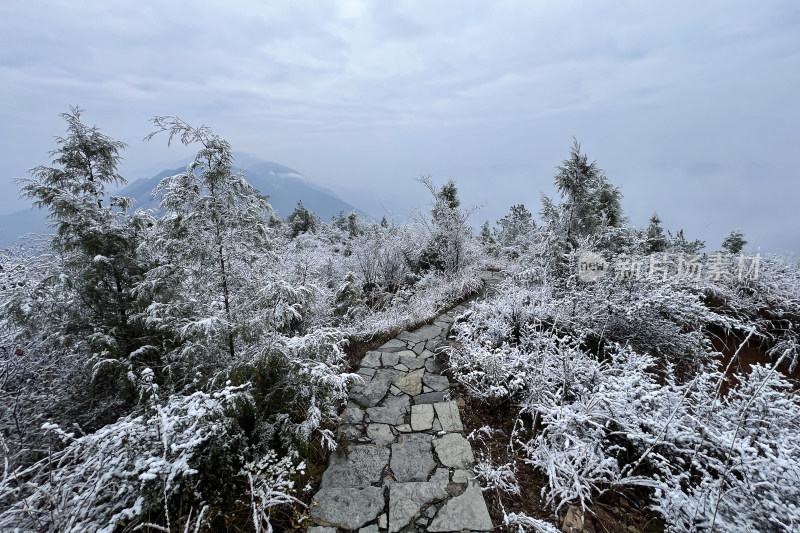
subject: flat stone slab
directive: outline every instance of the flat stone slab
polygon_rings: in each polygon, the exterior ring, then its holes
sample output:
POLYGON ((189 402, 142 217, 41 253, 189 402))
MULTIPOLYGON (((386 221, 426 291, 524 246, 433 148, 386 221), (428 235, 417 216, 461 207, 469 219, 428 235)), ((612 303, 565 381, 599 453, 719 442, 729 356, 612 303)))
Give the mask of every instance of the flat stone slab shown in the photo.
POLYGON ((376 375, 372 378, 373 380, 388 381, 390 382, 406 374, 406 372, 400 371, 394 369, 388 368, 381 368, 376 371, 376 375))
POLYGON ((403 349, 407 348, 407 344, 401 340, 393 339, 379 347, 378 351, 387 352, 392 352, 399 351, 403 349))
POLYGON ((397 353, 387 352, 383 352, 381 358, 383 366, 392 367, 398 364, 399 357, 397 353))
POLYGON ((438 336, 442 334, 442 328, 434 325, 425 325, 412 332, 404 331, 397 335, 397 339, 409 342, 415 344, 438 336))
POLYGON ((436 466, 431 449, 431 435, 407 435, 402 442, 391 444, 391 459, 390 466, 395 478, 398 482, 427 481, 430 473, 436 466))
POLYGON ((361 423, 363 420, 364 412, 358 405, 353 402, 349 402, 342 416, 342 423, 348 424, 361 423))
POLYGON ((431 373, 438 374, 442 372, 444 368, 442 364, 432 357, 425 360, 425 367, 427 371, 431 373))
POLYGON ((410 398, 405 395, 387 397, 384 401, 382 406, 367 408, 366 413, 371 423, 377 423, 393 425, 399 425, 404 423, 405 416, 410 407, 410 398))
POLYGON ((463 431, 463 425, 461 420, 459 410, 455 401, 447 401, 449 402, 434 403, 433 406, 434 407, 438 418, 442 426, 442 430, 449 432, 458 432, 463 431))
POLYGON ((333 453, 330 458, 329 465, 323 475, 321 487, 334 489, 339 488, 363 488, 380 481, 381 475, 390 458, 390 451, 386 448, 369 445, 356 445, 349 447, 349 452, 346 456, 333 453))
POLYGON ((418 404, 432 404, 442 402, 445 400, 445 396, 449 393, 446 390, 444 391, 438 391, 429 393, 425 393, 414 396, 413 400, 415 405, 418 404))
POLYGON ((391 369, 385 369, 381 368, 376 371, 371 380, 363 384, 358 384, 352 387, 349 398, 363 407, 372 407, 378 404, 385 395, 390 386, 392 381, 397 378, 405 375, 405 373, 391 369))
POLYGON ((393 384, 408 395, 413 396, 420 394, 422 389, 422 378, 424 373, 424 369, 420 369, 413 372, 411 372, 402 377, 398 378, 393 381, 393 384))
POLYGON ((434 533, 466 530, 492 531, 493 527, 483 495, 478 484, 473 482, 468 487, 464 493, 445 502, 430 524, 427 530, 434 533))
POLYGON ((363 426, 359 425, 340 425, 338 429, 338 436, 340 440, 349 441, 358 441, 364 436, 363 431, 363 426))
POLYGON ((390 381, 378 380, 374 379, 366 383, 353 386, 349 394, 349 398, 358 404, 364 407, 372 407, 378 404, 385 395, 390 385, 390 381))
POLYGON ((383 487, 350 488, 334 487, 321 488, 315 495, 310 506, 310 514, 313 521, 319 525, 354 530, 375 519, 384 509, 383 487))
POLYGON ((367 427, 366 433, 370 440, 376 444, 382 446, 394 442, 395 438, 390 425, 384 424, 369 424, 367 427))
POLYGON ((448 389, 450 384, 448 378, 444 376, 434 373, 427 372, 423 377, 423 384, 429 387, 434 391, 440 391, 448 389))
POLYGON ((415 405, 411 407, 411 422, 410 420, 411 428, 415 431, 426 431, 431 430, 434 416, 434 409, 432 405, 428 404, 424 404, 422 405, 415 405))
POLYGON ((337 528, 333 527, 321 526, 313 526, 307 529, 307 533, 337 533, 337 528))
POLYGON ((389 532, 394 533, 400 531, 420 514, 421 507, 434 501, 443 499, 447 497, 447 470, 436 471, 430 482, 393 483, 389 488, 389 532))
POLYGON ((422 368, 425 364, 425 360, 418 357, 403 356, 399 358, 400 363, 406 366, 411 370, 416 370, 422 368))
POLYGON ((434 440, 433 444, 440 461, 445 466, 457 468, 466 468, 470 466, 474 463, 474 457, 469 443, 461 434, 455 433, 449 433, 434 440))
POLYGON ((377 351, 368 351, 362 359, 361 364, 362 367, 381 367, 381 353, 377 351))

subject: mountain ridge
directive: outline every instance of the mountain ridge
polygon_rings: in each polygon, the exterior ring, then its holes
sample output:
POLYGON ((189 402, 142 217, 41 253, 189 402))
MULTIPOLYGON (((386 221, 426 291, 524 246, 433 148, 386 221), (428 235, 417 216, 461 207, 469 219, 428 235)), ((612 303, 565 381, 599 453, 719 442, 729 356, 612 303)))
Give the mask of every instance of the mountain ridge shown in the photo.
MULTIPOLYGON (((269 203, 280 217, 284 218, 293 211, 299 201, 307 208, 326 222, 341 211, 347 214, 353 211, 368 219, 374 219, 371 215, 340 198, 334 191, 314 182, 300 172, 290 167, 273 162, 261 160, 247 154, 235 153, 232 171, 237 172, 241 170, 245 175, 245 179, 263 195, 268 197, 269 203)), ((5 248, 25 234, 48 233, 52 230, 47 225, 47 213, 32 207, 4 215, 0 215, 0 248, 5 248)), ((173 168, 166 169, 149 178, 138 178, 110 195, 132 197, 136 202, 133 208, 155 209, 159 203, 152 196, 152 192, 162 179, 185 171, 192 159, 177 163, 173 168)))

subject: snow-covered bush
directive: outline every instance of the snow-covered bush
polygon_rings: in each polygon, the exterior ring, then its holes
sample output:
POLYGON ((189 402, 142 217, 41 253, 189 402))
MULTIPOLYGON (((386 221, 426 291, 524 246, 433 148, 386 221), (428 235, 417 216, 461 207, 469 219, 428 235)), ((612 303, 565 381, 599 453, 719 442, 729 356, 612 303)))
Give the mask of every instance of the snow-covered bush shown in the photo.
MULTIPOLYGON (((237 467, 243 439, 226 413, 235 407, 236 401, 248 401, 246 387, 226 387, 213 394, 198 392, 188 396, 173 396, 161 406, 155 399, 141 412, 130 415, 91 434, 77 435, 54 424, 45 424, 43 428, 51 435, 52 444, 47 456, 30 466, 5 473, 0 489, 0 501, 5 509, 0 516, 0 529, 10 530, 15 527, 40 531, 115 531, 117 527, 142 524, 147 518, 163 528, 182 517, 174 515, 176 508, 197 515, 206 505, 213 506, 220 495, 213 493, 209 484, 200 482, 208 474, 203 463, 214 460, 224 475, 234 476, 243 465, 237 467), (208 457, 209 444, 215 445, 214 456, 208 457)), ((286 463, 284 468, 291 473, 293 467, 286 463)))
MULTIPOLYGON (((589 285, 568 282, 557 288, 537 283, 506 281, 495 298, 477 304, 454 325, 462 348, 450 353, 453 374, 477 397, 510 399, 521 413, 511 441, 522 460, 548 476, 543 495, 556 511, 571 502, 589 506, 595 498, 611 488, 638 486, 650 491, 652 507, 665 517, 670 532, 741 530, 790 532, 798 527, 797 482, 800 473, 797 438, 800 433, 800 404, 791 386, 776 368, 796 356, 798 345, 784 335, 775 346, 772 366, 757 365, 724 395, 722 391, 724 371, 707 337, 710 331, 743 331, 747 326, 743 311, 736 316, 722 315, 707 297, 710 286, 670 280, 616 281, 612 278, 589 285)), ((483 473, 486 479, 495 479, 503 472, 483 473)))

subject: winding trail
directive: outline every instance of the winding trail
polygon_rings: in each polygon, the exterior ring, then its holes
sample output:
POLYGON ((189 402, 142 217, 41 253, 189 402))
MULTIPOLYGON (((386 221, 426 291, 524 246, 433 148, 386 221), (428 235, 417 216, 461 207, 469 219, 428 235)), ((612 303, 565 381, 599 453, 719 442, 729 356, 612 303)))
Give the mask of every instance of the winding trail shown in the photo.
MULTIPOLYGON (((352 388, 337 436, 342 453, 334 453, 324 474, 320 488, 313 498, 310 513, 314 524, 308 533, 334 533, 338 531, 356 531, 363 533, 492 531, 493 527, 483 495, 471 469, 475 460, 469 441, 465 438, 459 409, 464 403, 451 397, 451 384, 442 373, 444 360, 438 352, 446 345, 449 331, 455 317, 468 309, 462 304, 441 315, 433 323, 411 331, 404 331, 377 349, 366 353, 358 370, 365 382, 352 388)), ((500 275, 487 271, 482 274, 485 285, 484 292, 502 279, 500 275)))

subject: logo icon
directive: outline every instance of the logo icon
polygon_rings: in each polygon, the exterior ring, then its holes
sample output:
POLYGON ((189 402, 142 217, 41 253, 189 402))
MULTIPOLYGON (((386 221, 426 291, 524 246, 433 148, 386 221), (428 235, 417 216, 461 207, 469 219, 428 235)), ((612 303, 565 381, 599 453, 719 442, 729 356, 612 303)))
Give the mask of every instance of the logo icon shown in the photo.
POLYGON ((604 275, 608 270, 608 262, 600 255, 590 251, 583 251, 579 257, 578 262, 578 275, 581 280, 585 282, 590 282, 595 281, 604 275))

